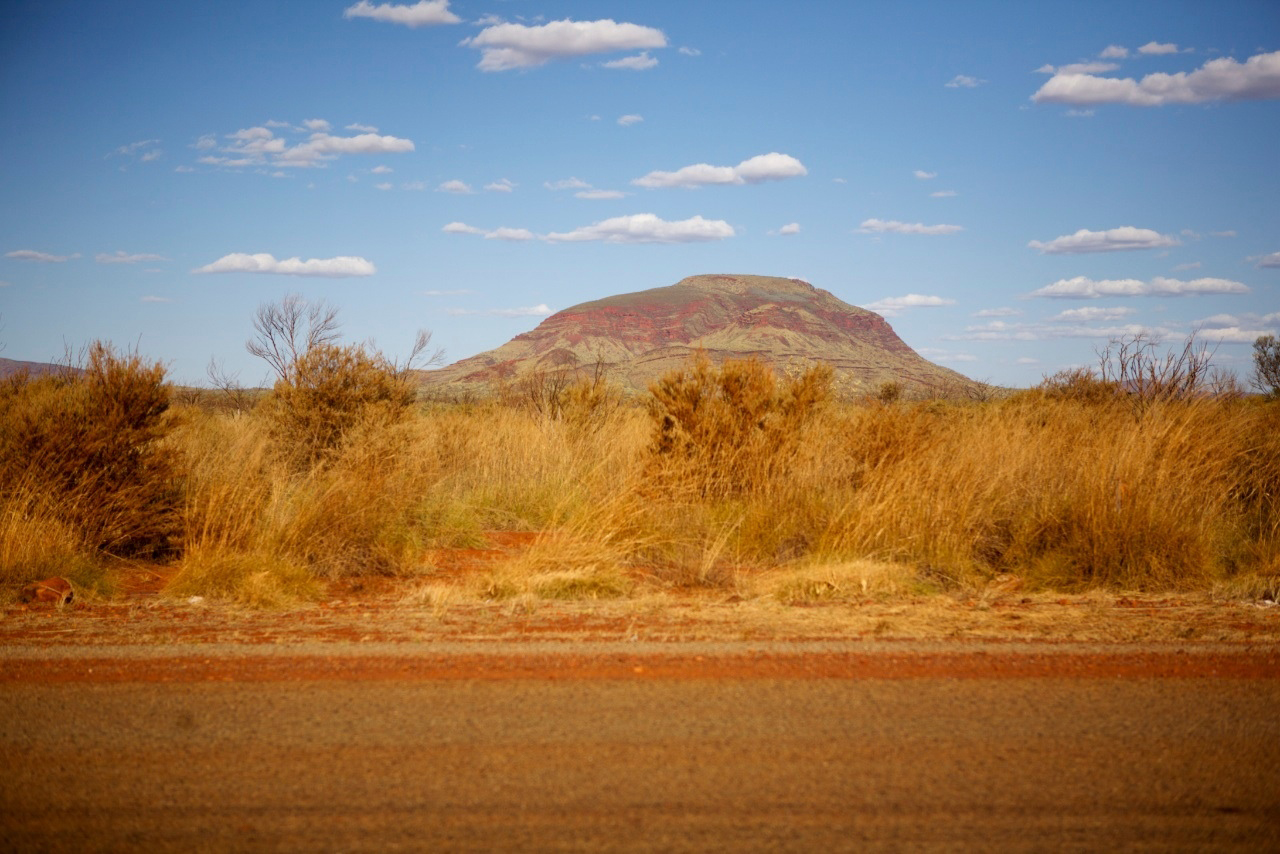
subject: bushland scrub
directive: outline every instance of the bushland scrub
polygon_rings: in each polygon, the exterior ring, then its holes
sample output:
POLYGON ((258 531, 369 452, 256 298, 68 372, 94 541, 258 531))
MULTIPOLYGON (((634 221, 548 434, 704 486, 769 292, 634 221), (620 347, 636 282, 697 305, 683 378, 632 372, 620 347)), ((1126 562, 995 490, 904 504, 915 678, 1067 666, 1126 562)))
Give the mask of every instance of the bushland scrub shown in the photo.
POLYGON ((329 578, 378 573, 414 579, 416 601, 446 603, 466 599, 604 598, 700 589, 798 603, 982 588, 997 576, 1017 575, 1026 589, 1216 590, 1235 596, 1274 595, 1280 572, 1280 405, 1195 383, 1174 393, 1136 394, 1113 374, 1078 371, 995 401, 902 401, 898 395, 835 402, 824 366, 784 378, 753 361, 714 366, 702 358, 656 383, 645 400, 626 402, 596 375, 544 378, 486 402, 448 403, 414 400, 411 373, 368 347, 306 338, 279 363, 277 387, 248 410, 217 405, 207 395, 168 407, 159 367, 99 347, 83 379, 17 380, 5 386, 0 412, 4 489, 0 505, 0 568, 9 587, 43 574, 70 574, 79 584, 111 562, 121 556, 167 561, 174 569, 169 591, 270 606, 319 595, 329 578), (482 546, 494 531, 539 532, 531 547, 484 570, 457 576, 436 564, 446 549, 482 546), (73 400, 80 417, 58 420, 73 400))

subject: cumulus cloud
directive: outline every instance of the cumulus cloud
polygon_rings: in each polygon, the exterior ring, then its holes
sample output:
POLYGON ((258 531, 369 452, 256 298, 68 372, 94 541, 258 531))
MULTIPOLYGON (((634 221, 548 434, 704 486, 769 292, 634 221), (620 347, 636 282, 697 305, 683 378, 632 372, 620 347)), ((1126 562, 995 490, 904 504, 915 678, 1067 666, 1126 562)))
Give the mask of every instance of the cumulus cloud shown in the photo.
POLYGON ((49 263, 60 263, 79 256, 77 255, 68 256, 56 255, 34 250, 24 249, 7 252, 4 257, 15 260, 49 263))
POLYGON ((372 174, 388 174, 393 172, 394 170, 390 167, 384 165, 380 165, 370 170, 372 174))
POLYGON ((544 317, 553 314, 552 310, 545 304, 540 304, 536 306, 504 309, 494 309, 476 310, 452 308, 446 309, 446 313, 455 316, 465 316, 469 315, 505 317, 544 317))
POLYGON ((314 132, 327 132, 331 130, 331 125, 327 120, 321 119, 306 119, 302 121, 305 128, 314 132))
POLYGON ((714 241, 736 236, 733 227, 723 220, 708 220, 699 215, 682 221, 666 221, 649 212, 612 218, 568 232, 546 234, 543 239, 553 243, 595 241, 630 244, 655 243, 681 243, 714 241))
POLYGON ((893 220, 887 221, 875 218, 862 221, 858 231, 865 233, 887 233, 929 235, 943 235, 955 233, 962 231, 963 227, 949 224, 927 225, 920 223, 906 223, 893 220))
POLYGON ((929 195, 933 198, 948 198, 958 196, 957 192, 953 190, 945 190, 941 191, 935 191, 929 195))
POLYGON ((1127 58, 1129 54, 1128 49, 1122 46, 1114 45, 1110 45, 1099 54, 1100 58, 1107 59, 1120 59, 1127 58))
POLYGON ((679 53, 686 56, 695 57, 701 55, 701 51, 695 48, 683 46, 678 49, 679 53))
POLYGON ((952 80, 943 85, 948 88, 974 88, 979 86, 987 81, 968 75, 956 75, 952 80))
POLYGON ((884 316, 895 316, 907 309, 925 307, 937 307, 955 305, 955 300, 932 295, 908 294, 904 296, 885 298, 865 305, 864 308, 879 313, 884 316))
POLYGON ((652 57, 646 51, 636 55, 600 63, 602 67, 617 70, 628 70, 641 71, 650 69, 659 65, 659 60, 652 57))
POLYGON ((256 273, 329 278, 358 277, 373 275, 377 270, 372 263, 362 257, 342 256, 326 259, 314 259, 302 260, 298 257, 279 260, 269 253, 250 254, 242 253, 232 253, 191 272, 198 274, 227 273, 256 273))
POLYGON ((148 139, 134 142, 120 147, 109 153, 107 157, 118 156, 140 159, 144 162, 156 159, 163 153, 155 147, 161 141, 157 139, 148 139))
POLYGON ((662 30, 630 23, 620 23, 610 19, 591 21, 575 21, 566 19, 535 26, 505 22, 489 26, 473 37, 463 40, 461 44, 481 51, 481 59, 477 66, 480 70, 490 72, 537 67, 555 59, 578 57, 593 54, 666 47, 667 39, 662 30))
POLYGON ((1280 311, 1268 314, 1244 313, 1240 315, 1220 314, 1199 320, 1194 325, 1198 328, 1200 337, 1205 340, 1225 344, 1251 344, 1259 337, 1265 335, 1275 335, 1280 321, 1280 311))
POLYGON ((436 187, 436 191, 454 194, 471 194, 474 192, 471 187, 461 180, 453 179, 442 183, 436 187))
POLYGON ((636 114, 628 114, 622 116, 617 119, 617 124, 625 127, 640 123, 644 121, 643 116, 636 114))
POLYGON ((990 309, 983 309, 973 313, 973 317, 1001 317, 1018 316, 1022 314, 1022 311, 1009 307, 999 307, 990 309))
POLYGON ((1171 43, 1159 43, 1152 41, 1138 48, 1138 53, 1146 55, 1152 55, 1175 54, 1179 52, 1178 45, 1171 43))
POLYGON ((937 173, 916 169, 913 174, 915 178, 922 180, 929 180, 937 177, 937 173))
POLYGON ((801 230, 800 224, 793 222, 784 225, 775 232, 770 232, 771 234, 775 234, 781 236, 787 236, 799 234, 801 230))
POLYGON ((694 188, 710 185, 732 185, 753 184, 771 180, 781 180, 806 175, 808 171, 799 160, 789 155, 773 152, 744 160, 736 166, 714 166, 703 163, 687 166, 674 172, 654 171, 632 181, 633 185, 649 188, 660 188, 673 187, 694 188))
POLYGON ((411 5, 384 3, 375 5, 365 0, 361 0, 344 11, 344 18, 366 18, 381 22, 397 24, 413 28, 435 25, 455 24, 461 22, 461 18, 449 11, 449 0, 423 0, 411 5))
POLYGON ((1060 236, 1048 242, 1030 241, 1027 246, 1046 254, 1075 254, 1162 248, 1180 245, 1180 241, 1171 236, 1162 235, 1153 230, 1127 226, 1103 231, 1093 231, 1081 229, 1071 235, 1060 236))
POLYGON ((508 193, 512 192, 517 185, 508 179, 502 178, 497 181, 486 184, 484 188, 487 191, 508 193))
MULTIPOLYGON (((347 137, 335 136, 324 130, 315 131, 305 141, 293 144, 264 125, 241 129, 224 137, 227 142, 220 147, 217 154, 206 154, 198 159, 199 163, 226 169, 269 166, 282 167, 317 167, 346 154, 377 154, 413 152, 416 148, 411 140, 374 133, 363 133, 347 137)), ((203 151, 209 151, 218 146, 216 139, 209 145, 210 137, 200 137, 195 147, 203 151)), ((307 124, 318 128, 329 125, 325 120, 310 119, 307 124)))
POLYGON ((137 254, 130 254, 118 249, 114 254, 98 253, 95 257, 95 262, 105 264, 123 263, 128 264, 143 262, 168 261, 166 257, 156 254, 141 253, 137 254))
POLYGON ((1031 97, 1034 102, 1079 105, 1119 104, 1146 107, 1174 104, 1194 104, 1218 101, 1256 100, 1280 98, 1280 51, 1252 56, 1242 64, 1233 58, 1214 58, 1193 72, 1153 73, 1140 79, 1101 77, 1086 73, 1056 74, 1031 97))
POLYGON ((1217 278, 1201 278, 1189 281, 1162 277, 1157 277, 1145 282, 1137 279, 1095 280, 1082 276, 1058 281, 1032 292, 1029 296, 1036 297, 1071 299, 1093 299, 1103 297, 1137 297, 1146 296, 1169 297, 1220 294, 1246 294, 1251 292, 1243 283, 1217 278))
POLYGON ((500 227, 492 230, 485 230, 460 222, 451 222, 442 228, 443 232, 453 234, 465 234, 482 236, 486 239, 491 239, 519 242, 535 239, 535 235, 527 229, 519 228, 500 227))
POLYGON ((600 189, 588 189, 579 191, 574 194, 576 198, 588 200, 609 200, 623 198, 630 194, 621 191, 600 189))
POLYGON ((382 182, 375 185, 375 188, 381 191, 389 191, 393 189, 393 185, 389 182, 382 182))
POLYGON ((1260 257, 1256 266, 1259 268, 1280 268, 1280 252, 1274 252, 1260 257))
POLYGON ((345 125, 345 129, 363 133, 379 133, 378 127, 356 123, 345 125))

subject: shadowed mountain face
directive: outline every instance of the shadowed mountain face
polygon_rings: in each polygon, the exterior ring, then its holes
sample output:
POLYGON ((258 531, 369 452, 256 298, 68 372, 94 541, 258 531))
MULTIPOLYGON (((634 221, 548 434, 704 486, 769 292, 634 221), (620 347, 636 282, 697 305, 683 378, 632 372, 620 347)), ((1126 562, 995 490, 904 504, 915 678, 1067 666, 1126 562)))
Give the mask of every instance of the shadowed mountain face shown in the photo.
POLYGON ((532 331, 517 336, 507 344, 421 376, 426 386, 478 391, 497 382, 511 382, 536 372, 589 371, 602 364, 609 378, 629 390, 642 390, 666 372, 679 368, 700 348, 714 362, 755 357, 783 371, 825 361, 835 369, 837 389, 847 393, 870 392, 885 380, 930 388, 973 384, 966 377, 925 360, 904 343, 880 315, 843 302, 830 293, 797 279, 744 275, 698 275, 683 280, 674 285, 582 303, 552 315, 532 331))

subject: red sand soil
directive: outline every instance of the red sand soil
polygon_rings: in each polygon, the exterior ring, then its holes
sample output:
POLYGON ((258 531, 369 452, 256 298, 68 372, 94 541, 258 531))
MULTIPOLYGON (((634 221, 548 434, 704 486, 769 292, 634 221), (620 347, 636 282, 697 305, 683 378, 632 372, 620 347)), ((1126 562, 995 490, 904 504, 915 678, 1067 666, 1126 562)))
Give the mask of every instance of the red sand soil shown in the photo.
MULTIPOLYGON (((41 603, 0 605, 0 682, 133 681, 193 682, 204 681, 544 679, 641 679, 1016 678, 1043 676, 1276 678, 1280 673, 1280 607, 1197 596, 967 594, 786 606, 768 599, 746 600, 728 592, 673 593, 647 598, 600 601, 452 601, 440 606, 417 604, 407 594, 422 581, 375 576, 333 580, 319 603, 282 610, 259 610, 162 596, 171 569, 139 565, 122 570, 110 601, 77 601, 63 608, 41 603), (555 644, 554 652, 524 649, 532 642, 555 644), (225 655, 227 648, 273 654, 225 655), (199 645, 218 644, 221 651, 203 654, 199 645)), ((444 550, 431 554, 435 583, 456 581, 530 545, 536 534, 491 534, 491 548, 444 550)))

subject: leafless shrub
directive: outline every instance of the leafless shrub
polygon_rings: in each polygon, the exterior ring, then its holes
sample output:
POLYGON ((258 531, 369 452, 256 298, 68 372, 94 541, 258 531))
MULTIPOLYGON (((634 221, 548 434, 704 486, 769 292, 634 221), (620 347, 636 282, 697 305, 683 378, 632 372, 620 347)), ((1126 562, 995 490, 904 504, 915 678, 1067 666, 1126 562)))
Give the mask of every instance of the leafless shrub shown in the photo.
POLYGON ((1249 383, 1259 392, 1280 399, 1280 340, 1273 335, 1263 335, 1256 339, 1253 345, 1254 369, 1249 383))
POLYGON ((1169 350, 1162 357, 1159 352, 1160 342, 1142 333, 1111 340, 1106 347, 1098 352, 1101 381, 1112 383, 1140 408, 1156 403, 1191 399, 1204 394, 1211 372, 1214 353, 1207 345, 1197 341, 1195 332, 1188 336, 1180 349, 1169 350))

